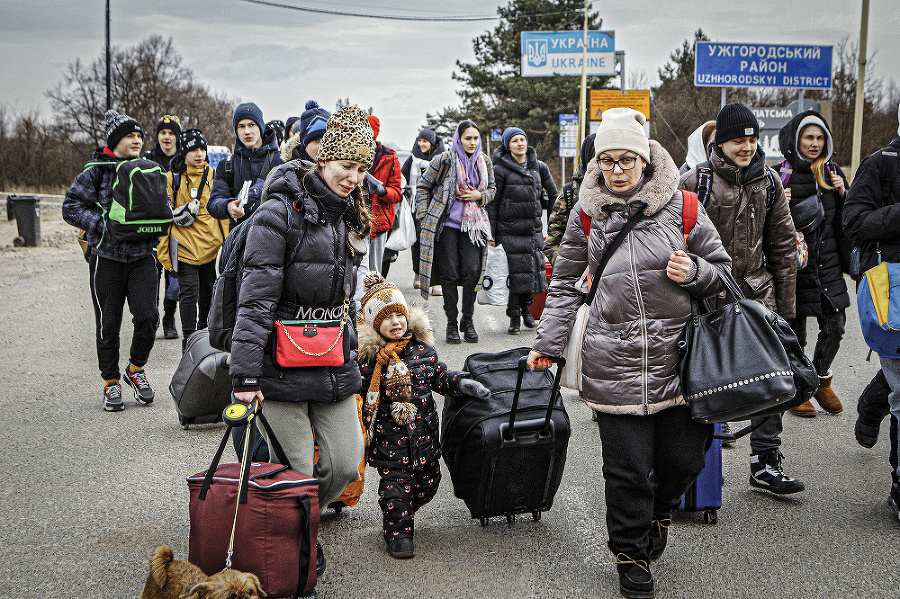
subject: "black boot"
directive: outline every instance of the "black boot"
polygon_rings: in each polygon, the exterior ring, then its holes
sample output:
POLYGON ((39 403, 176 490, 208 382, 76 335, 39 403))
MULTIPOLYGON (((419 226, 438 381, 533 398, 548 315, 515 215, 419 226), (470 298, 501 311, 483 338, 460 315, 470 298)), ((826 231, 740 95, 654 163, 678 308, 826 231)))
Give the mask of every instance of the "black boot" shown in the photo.
POLYGON ((616 567, 619 575, 620 591, 624 597, 636 599, 651 599, 655 597, 654 580, 648 562, 641 560, 635 560, 624 554, 618 554, 616 567))
POLYGON ((507 333, 511 335, 515 335, 519 334, 520 330, 520 315, 511 315, 510 318, 510 323, 508 328, 507 333))
POLYGON ((457 323, 454 319, 453 321, 448 321, 446 333, 446 342, 452 344, 461 344, 461 339, 457 327, 457 323))
POLYGON ((464 340, 469 343, 477 343, 479 339, 478 335, 475 329, 473 321, 471 317, 463 317, 460 322, 459 327, 463 334, 464 340))
POLYGON ((888 399, 891 389, 886 380, 883 371, 879 370, 864 390, 859 398, 857 407, 858 415, 855 425, 855 436, 860 445, 866 448, 871 448, 875 446, 883 419, 889 414, 890 410, 888 399))
POLYGON ((174 317, 177 305, 177 300, 164 299, 163 303, 164 311, 162 322, 163 332, 165 339, 173 339, 178 338, 178 334, 175 323, 174 317))
POLYGON ((524 307, 522 311, 522 321, 524 326, 529 329, 534 328, 536 324, 535 320, 528 307, 524 307))

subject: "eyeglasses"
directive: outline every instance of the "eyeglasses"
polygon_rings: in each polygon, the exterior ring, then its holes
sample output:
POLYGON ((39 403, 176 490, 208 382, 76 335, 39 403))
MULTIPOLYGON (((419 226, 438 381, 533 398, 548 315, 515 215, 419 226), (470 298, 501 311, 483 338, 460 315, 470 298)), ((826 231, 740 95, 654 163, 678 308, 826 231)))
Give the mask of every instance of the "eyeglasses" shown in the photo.
POLYGON ((636 165, 637 157, 633 156, 625 156, 616 161, 609 158, 602 158, 598 159, 598 165, 602 171, 612 171, 617 164, 623 172, 624 171, 633 169, 636 165))

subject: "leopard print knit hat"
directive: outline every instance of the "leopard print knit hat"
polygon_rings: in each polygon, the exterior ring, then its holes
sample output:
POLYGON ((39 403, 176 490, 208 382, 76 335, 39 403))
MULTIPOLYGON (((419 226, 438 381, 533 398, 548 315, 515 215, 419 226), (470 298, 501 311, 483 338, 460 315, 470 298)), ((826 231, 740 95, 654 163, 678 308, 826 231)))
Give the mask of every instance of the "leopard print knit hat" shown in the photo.
POLYGON ((374 161, 375 146, 374 137, 366 115, 358 106, 346 106, 335 112, 329 119, 316 156, 316 161, 345 160, 351 160, 360 162, 370 167, 374 161))

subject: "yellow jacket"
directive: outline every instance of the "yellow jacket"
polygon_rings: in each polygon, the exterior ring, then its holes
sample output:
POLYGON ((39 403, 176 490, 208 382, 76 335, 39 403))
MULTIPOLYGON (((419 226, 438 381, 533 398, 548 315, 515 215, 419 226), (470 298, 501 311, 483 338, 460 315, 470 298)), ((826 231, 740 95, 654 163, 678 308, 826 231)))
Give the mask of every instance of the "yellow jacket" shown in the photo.
POLYGON ((170 252, 170 237, 178 240, 177 260, 196 266, 202 265, 214 260, 228 233, 229 226, 228 222, 212 217, 206 209, 212 187, 213 177, 213 169, 204 167, 188 166, 186 172, 181 173, 178 192, 173 194, 173 172, 167 173, 169 196, 174 198, 173 209, 189 203, 192 199, 192 190, 196 190, 202 178, 204 180, 199 193, 200 201, 199 213, 193 223, 187 227, 172 225, 168 234, 162 237, 157 249, 157 256, 161 264, 167 269, 172 268, 170 252))

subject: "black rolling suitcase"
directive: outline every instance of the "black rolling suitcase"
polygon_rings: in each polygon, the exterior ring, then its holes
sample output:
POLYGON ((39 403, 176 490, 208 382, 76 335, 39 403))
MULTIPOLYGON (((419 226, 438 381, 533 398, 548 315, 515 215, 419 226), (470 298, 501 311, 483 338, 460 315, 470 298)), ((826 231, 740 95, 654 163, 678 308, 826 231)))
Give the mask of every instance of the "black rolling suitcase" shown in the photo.
POLYGON ((228 363, 229 353, 212 348, 209 343, 209 333, 207 329, 201 329, 192 334, 187 340, 183 356, 172 378, 169 389, 174 401, 180 424, 186 431, 191 424, 201 424, 217 422, 222 419, 222 412, 231 402, 232 384, 228 363))
POLYGON ((530 513, 536 521, 551 507, 562 476, 570 433, 570 424, 559 389, 560 366, 554 378, 548 370, 528 370, 526 364, 529 348, 520 348, 492 354, 484 353, 473 354, 466 359, 465 370, 492 392, 488 400, 464 396, 446 396, 443 413, 442 453, 450 474, 455 495, 464 501, 473 516, 486 526, 490 517, 505 516, 510 524, 518 513, 530 513))

